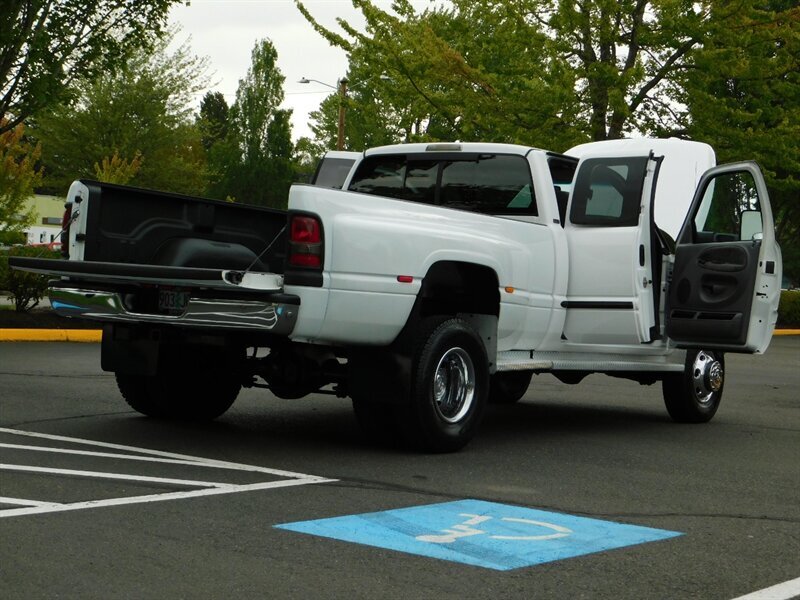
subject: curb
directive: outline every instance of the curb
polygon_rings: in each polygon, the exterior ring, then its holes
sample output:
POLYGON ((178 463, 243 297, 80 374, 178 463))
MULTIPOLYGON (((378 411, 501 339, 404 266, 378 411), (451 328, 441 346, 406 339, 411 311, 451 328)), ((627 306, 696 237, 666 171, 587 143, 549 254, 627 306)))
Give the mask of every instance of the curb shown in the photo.
MULTIPOLYGON (((91 330, 73 329, 59 330, 37 329, 0 329, 0 342, 51 342, 55 341, 68 342, 98 343, 102 341, 102 330, 91 330)), ((800 335, 800 329, 776 329, 772 336, 781 336, 800 335)))
POLYGON ((68 342, 78 342, 97 343, 102 340, 102 330, 70 329, 63 330, 33 329, 0 329, 0 342, 34 342, 38 341, 47 342, 57 341, 68 342))

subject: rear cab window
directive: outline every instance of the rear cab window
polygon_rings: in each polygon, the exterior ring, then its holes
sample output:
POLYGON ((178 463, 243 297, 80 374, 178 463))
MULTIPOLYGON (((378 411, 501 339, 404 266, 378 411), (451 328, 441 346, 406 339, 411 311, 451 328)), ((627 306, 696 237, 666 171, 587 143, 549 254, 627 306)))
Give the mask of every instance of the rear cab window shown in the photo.
POLYGON ((501 215, 539 215, 529 166, 526 158, 519 155, 460 153, 426 153, 402 155, 377 155, 366 157, 358 167, 348 189, 352 191, 486 214, 501 215))

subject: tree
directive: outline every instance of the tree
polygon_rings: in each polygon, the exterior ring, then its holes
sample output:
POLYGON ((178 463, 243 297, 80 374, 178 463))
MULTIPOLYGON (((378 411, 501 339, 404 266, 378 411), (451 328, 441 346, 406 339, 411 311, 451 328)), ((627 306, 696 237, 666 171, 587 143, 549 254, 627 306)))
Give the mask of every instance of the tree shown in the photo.
MULTIPOLYGON (((362 104, 363 112, 378 115, 396 141, 426 140, 505 141, 562 150, 580 142, 644 134, 687 137, 711 143, 721 161, 756 158, 766 171, 787 270, 796 281, 800 276, 800 160, 798 98, 800 8, 794 0, 741 0, 737 2, 674 0, 583 0, 577 3, 548 0, 455 0, 418 14, 406 0, 393 2, 393 12, 381 10, 372 0, 352 0, 366 19, 365 33, 340 20, 342 35, 320 26, 300 0, 295 0, 299 9, 322 36, 349 53, 351 82, 369 76, 371 89, 379 74, 390 78, 389 108, 376 101, 362 104)), ((331 131, 331 102, 328 98, 313 117, 317 142, 326 143, 331 131)))
POLYGON ((299 139, 295 146, 292 165, 293 169, 293 181, 306 183, 310 182, 316 170, 319 161, 325 150, 317 144, 310 138, 304 136, 299 139))
POLYGON ((208 91, 201 101, 200 112, 196 124, 201 136, 201 143, 206 152, 208 181, 206 189, 206 194, 213 197, 226 197, 223 181, 227 167, 231 161, 230 157, 235 155, 235 150, 232 143, 229 139, 229 117, 230 109, 222 93, 208 91))
POLYGON ((197 124, 201 132, 201 139, 203 146, 207 151, 215 144, 225 139, 228 133, 229 115, 229 107, 222 93, 209 91, 205 95, 201 101, 200 112, 197 122, 197 124))
MULTIPOLYGON (((348 51, 351 60, 361 61, 375 73, 384 73, 395 83, 402 99, 414 98, 409 104, 393 103, 405 126, 430 138, 518 142, 561 150, 582 141, 620 138, 633 132, 643 133, 678 122, 680 107, 673 103, 676 79, 691 65, 691 54, 700 45, 710 25, 710 3, 697 3, 686 0, 585 0, 576 3, 546 0, 455 0, 417 14, 406 0, 393 2, 394 13, 382 10, 371 0, 353 0, 366 19, 366 30, 363 34, 342 20, 343 35, 320 26, 300 0, 296 0, 299 10, 330 43, 348 51)), ((729 19, 729 13, 716 18, 729 19)))
POLYGON ((61 194, 76 177, 95 177, 94 165, 114 156, 128 164, 140 160, 139 169, 131 176, 130 183, 137 186, 193 194, 203 193, 206 186, 205 153, 192 110, 193 96, 206 85, 206 61, 193 56, 185 43, 172 53, 167 51, 171 36, 159 42, 151 51, 137 51, 118 72, 101 75, 91 82, 82 82, 78 99, 73 105, 61 104, 37 117, 33 133, 42 143, 43 152, 42 159, 47 168, 46 187, 61 194))
POLYGON ((688 136, 708 142, 715 148, 719 162, 755 159, 764 172, 776 221, 776 234, 783 251, 785 273, 796 284, 800 283, 800 143, 800 7, 790 0, 772 0, 765 2, 714 6, 713 27, 703 45, 693 56, 693 68, 687 71, 683 85, 688 113, 684 127, 688 136))
POLYGON ((223 146, 219 148, 222 177, 212 190, 213 195, 220 198, 231 197, 243 202, 278 207, 286 207, 289 186, 292 181, 292 160, 293 148, 291 140, 290 111, 278 108, 284 99, 283 89, 284 77, 276 66, 277 52, 269 39, 256 42, 252 52, 252 62, 245 78, 240 80, 235 101, 229 112, 228 135, 223 146))
MULTIPOLYGON (((410 115, 409 104, 405 104, 404 96, 383 77, 370 72, 369 67, 358 62, 358 55, 352 54, 347 79, 352 83, 344 100, 346 118, 344 131, 345 135, 345 149, 361 151, 367 148, 405 141, 410 141, 416 137, 413 132, 413 119, 410 115)), ((336 92, 323 99, 319 109, 310 114, 310 127, 317 141, 314 145, 316 156, 321 155, 325 149, 337 148, 338 134, 339 108, 343 98, 336 92)))
MULTIPOLYGON (((413 134, 469 140, 521 141, 558 149, 579 141, 613 139, 634 133, 685 132, 685 73, 698 67, 695 57, 718 31, 736 32, 742 25, 742 14, 752 14, 757 4, 752 0, 736 2, 673 0, 585 0, 575 3, 547 0, 453 0, 417 14, 407 0, 392 2, 393 12, 381 10, 373 0, 352 0, 366 19, 365 33, 340 20, 343 35, 321 26, 300 0, 294 0, 299 9, 319 33, 349 54, 352 82, 354 66, 371 77, 371 85, 380 74, 392 81, 392 104, 406 130, 411 119, 413 134)), ((797 4, 789 0, 774 0, 772 13, 782 22, 797 22, 797 4)), ((737 48, 735 36, 723 40, 727 49, 737 48)))
POLYGON ((181 0, 5 0, 0 15, 0 89, 0 121, 0 132, 9 130, 46 107, 74 98, 77 82, 91 80, 97 75, 115 71, 123 66, 132 52, 147 47, 163 33, 170 7, 181 0))
POLYGON ((142 161, 141 154, 137 152, 131 161, 122 158, 115 152, 113 156, 104 158, 99 164, 95 163, 94 167, 95 175, 98 181, 123 185, 127 184, 138 172, 141 167, 142 161))
POLYGON ((15 127, 0 134, 0 235, 4 239, 9 239, 23 231, 32 224, 36 216, 30 209, 26 209, 26 201, 34 195, 34 190, 42 181, 42 168, 36 166, 41 153, 40 146, 31 144, 25 137, 25 126, 20 124, 15 127))

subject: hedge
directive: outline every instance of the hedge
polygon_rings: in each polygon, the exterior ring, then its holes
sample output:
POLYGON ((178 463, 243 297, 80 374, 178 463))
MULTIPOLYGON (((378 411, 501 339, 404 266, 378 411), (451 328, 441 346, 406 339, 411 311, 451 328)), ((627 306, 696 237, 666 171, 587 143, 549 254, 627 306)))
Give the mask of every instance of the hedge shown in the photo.
POLYGON ((800 328, 800 290, 792 290, 788 291, 784 290, 781 293, 778 315, 777 327, 782 328, 800 328))
POLYGON ((46 258, 61 258, 60 252, 51 250, 46 247, 21 246, 0 250, 0 290, 14 302, 16 312, 26 312, 37 306, 46 293, 49 276, 41 275, 9 269, 8 256, 20 256, 46 258))

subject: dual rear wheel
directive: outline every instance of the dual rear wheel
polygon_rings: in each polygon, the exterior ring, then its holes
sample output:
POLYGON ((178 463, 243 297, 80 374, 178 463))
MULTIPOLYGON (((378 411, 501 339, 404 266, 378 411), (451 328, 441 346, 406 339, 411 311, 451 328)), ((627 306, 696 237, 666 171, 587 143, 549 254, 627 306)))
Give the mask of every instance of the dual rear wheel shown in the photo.
POLYGON ((144 415, 158 418, 203 421, 215 419, 227 411, 236 399, 241 388, 241 377, 237 368, 237 359, 242 352, 227 352, 223 349, 209 347, 177 346, 162 349, 159 372, 154 376, 116 372, 116 380, 121 394, 130 407, 144 415))
POLYGON ((381 398, 353 396, 353 405, 357 420, 368 436, 374 440, 398 439, 406 445, 429 452, 451 452, 462 448, 474 435, 482 418, 489 392, 488 358, 483 342, 469 323, 458 317, 433 317, 421 321, 413 337, 414 346, 410 354, 410 376, 401 393, 399 403, 381 402, 381 398))

